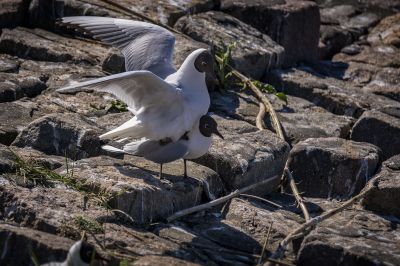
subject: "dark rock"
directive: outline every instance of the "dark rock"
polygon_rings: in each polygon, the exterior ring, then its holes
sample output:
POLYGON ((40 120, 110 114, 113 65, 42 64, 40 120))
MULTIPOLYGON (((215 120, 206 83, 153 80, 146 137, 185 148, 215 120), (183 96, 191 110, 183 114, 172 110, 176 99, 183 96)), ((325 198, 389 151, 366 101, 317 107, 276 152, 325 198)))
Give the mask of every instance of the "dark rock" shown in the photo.
POLYGON ((112 74, 115 74, 120 73, 126 71, 125 68, 125 59, 121 52, 117 49, 113 49, 109 54, 105 60, 103 62, 102 66, 102 70, 106 71, 112 74))
POLYGON ((342 49, 341 52, 342 53, 344 53, 350 55, 354 55, 360 53, 361 49, 361 47, 360 46, 356 44, 352 44, 352 45, 347 46, 342 49))
POLYGON ((75 220, 79 217, 84 217, 88 220, 99 221, 102 215, 106 216, 106 210, 100 206, 91 201, 87 205, 87 209, 83 210, 84 202, 83 195, 77 191, 69 189, 62 184, 52 187, 45 187, 37 186, 29 187, 17 186, 0 176, 0 181, 2 185, 0 188, 0 216, 4 221, 16 223, 22 226, 31 228, 53 234, 57 234, 72 237, 74 232, 75 220))
POLYGON ((255 239, 262 245, 265 240, 265 235, 272 223, 272 224, 268 246, 268 251, 274 251, 278 246, 280 241, 295 228, 299 226, 303 222, 302 218, 292 212, 285 210, 277 210, 256 200, 246 201, 242 199, 233 199, 227 207, 225 218, 230 224, 239 228, 240 228, 255 239))
POLYGON ((377 66, 382 67, 393 67, 397 68, 400 67, 400 59, 399 55, 400 53, 400 49, 394 46, 388 45, 381 45, 372 47, 368 46, 361 46, 361 52, 354 55, 351 55, 340 53, 334 56, 332 60, 334 61, 349 62, 355 62, 368 64, 377 66))
POLYGON ((132 265, 139 266, 164 265, 179 266, 193 266, 200 265, 202 264, 193 263, 186 260, 184 260, 172 257, 165 256, 147 255, 149 256, 144 256, 135 261, 132 265))
POLYGON ((132 19, 136 14, 129 14, 129 16, 121 9, 115 6, 120 6, 123 8, 130 7, 131 10, 141 15, 144 15, 162 24, 173 26, 178 19, 183 16, 188 15, 205 12, 213 9, 218 6, 218 1, 212 0, 208 0, 202 1, 198 0, 180 1, 161 1, 155 2, 151 1, 129 0, 123 0, 113 4, 96 0, 89 2, 76 0, 66 2, 64 8, 64 16, 88 15, 89 16, 101 16, 132 19))
POLYGON ((329 266, 338 265, 396 265, 400 263, 400 252, 398 246, 398 241, 400 233, 397 227, 398 222, 388 220, 382 217, 368 212, 349 210, 336 215, 334 219, 329 219, 325 221, 309 234, 304 240, 298 255, 298 265, 325 265, 329 266))
POLYGON ((5 224, 0 224, 0 248, 2 251, 2 255, 0 258, 0 263, 3 265, 30 265, 32 262, 32 252, 39 259, 39 263, 43 263, 53 261, 64 261, 67 255, 69 248, 73 245, 74 241, 69 239, 38 231, 27 228, 5 224))
POLYGON ((122 14, 111 7, 107 4, 103 2, 103 5, 98 5, 92 1, 93 4, 89 3, 85 1, 85 2, 78 0, 73 1, 65 1, 63 11, 65 17, 70 16, 102 16, 106 17, 125 18, 129 18, 130 16, 122 14))
POLYGON ((29 7, 28 18, 28 25, 33 28, 42 28, 52 30, 54 30, 55 26, 55 21, 60 18, 64 17, 64 0, 32 0, 29 7))
POLYGON ((343 21, 346 21, 351 17, 357 14, 357 9, 352 5, 347 5, 349 4, 345 5, 336 5, 332 7, 322 8, 320 9, 321 23, 324 24, 342 24, 343 21))
POLYGON ((380 22, 377 26, 373 28, 369 34, 367 39, 369 43, 373 45, 377 45, 381 44, 390 45, 400 48, 400 34, 398 28, 400 24, 399 20, 400 18, 400 14, 395 14, 395 15, 387 17, 380 21, 380 22))
MULTIPOLYGON (((381 18, 385 17, 394 13, 398 12, 399 10, 400 1, 398 0, 387 1, 373 0, 353 1, 331 0, 315 0, 321 8, 329 8, 337 6, 340 6, 344 4, 351 4, 355 9, 356 7, 357 12, 371 12, 377 15, 381 18)), ((344 11, 346 10, 341 9, 344 11)))
POLYGON ((6 0, 0 2, 0 29, 8 27, 14 27, 22 24, 25 20, 28 7, 30 1, 28 0, 6 0))
POLYGON ((232 50, 232 60, 233 66, 246 75, 259 80, 268 70, 279 67, 284 62, 284 49, 269 38, 268 36, 261 33, 257 30, 235 18, 220 12, 210 11, 206 13, 202 13, 188 17, 183 17, 178 20, 174 27, 178 30, 188 35, 194 39, 201 42, 207 43, 212 46, 217 50, 223 50, 228 45, 236 43, 235 47, 232 50))
POLYGON ((257 263, 251 255, 255 251, 260 251, 261 245, 256 241, 247 235, 239 228, 233 226, 217 217, 209 213, 204 217, 194 217, 190 216, 185 219, 185 224, 181 223, 166 225, 161 224, 154 229, 155 233, 159 236, 163 238, 172 240, 181 246, 190 246, 195 248, 208 258, 207 264, 212 265, 228 264, 245 265, 257 263), (239 246, 234 244, 239 240, 242 244, 239 246))
MULTIPOLYGON (((351 117, 345 116, 337 116, 321 108, 306 100, 292 96, 287 96, 288 100, 288 104, 286 104, 274 96, 267 95, 275 110, 281 123, 287 139, 292 145, 302 140, 313 137, 340 137, 345 138, 349 136, 351 127, 354 121, 351 117)), ((255 125, 256 117, 259 111, 259 106, 255 97, 245 93, 240 93, 233 91, 229 91, 223 94, 216 92, 210 94, 212 106, 209 111, 220 112, 233 118, 243 120, 251 124, 255 125)), ((265 125, 272 130, 271 122, 267 114, 264 120, 265 125)))
POLYGON ((38 95, 47 88, 46 84, 40 77, 41 73, 27 73, 23 72, 17 74, 13 73, 0 73, 0 89, 3 102, 8 101, 13 101, 18 99, 22 97, 34 97, 38 95))
POLYGON ((26 96, 30 97, 34 97, 38 95, 44 90, 47 88, 46 84, 36 77, 25 77, 27 78, 20 79, 18 83, 22 91, 26 96))
MULTIPOLYGON (((8 147, 2 144, 0 144, 0 174, 7 173, 15 171, 14 159, 15 159, 12 153, 8 148, 8 147)), ((1 185, 1 181, 0 183, 1 185)))
POLYGON ((79 159, 102 154, 102 150, 101 147, 102 143, 99 139, 100 131, 96 124, 77 114, 68 113, 66 114, 53 114, 45 116, 35 120, 31 123, 21 132, 13 143, 14 146, 21 147, 31 147, 47 154, 66 156, 73 159, 79 159))
MULTIPOLYGON (((107 110, 112 107, 112 102, 116 100, 116 98, 105 93, 95 92, 91 93, 87 92, 79 92, 74 95, 62 94, 55 92, 47 92, 38 96, 31 101, 36 107, 33 113, 33 117, 37 118, 50 113, 64 113, 68 112, 77 113, 92 118, 95 120, 100 116, 107 114, 107 110)), ((119 121, 123 120, 125 116, 123 116, 117 120, 119 121)), ((114 121, 104 121, 107 123, 111 123, 114 121)))
POLYGON ((375 94, 384 96, 397 101, 400 101, 400 68, 392 68, 386 67, 388 68, 378 68, 377 70, 378 72, 372 77, 370 82, 362 89, 366 91, 374 93, 375 94))
POLYGON ((10 145, 21 131, 32 121, 31 114, 30 116, 32 110, 30 109, 15 103, 0 103, 0 143, 7 145, 10 145))
POLYGON ((206 0, 204 1, 200 0, 178 1, 164 1, 154 2, 150 1, 130 0, 125 0, 121 1, 121 5, 133 5, 139 10, 149 17, 169 26, 173 26, 177 20, 181 17, 185 15, 198 13, 205 12, 212 9, 217 6, 217 1, 211 0, 206 0))
POLYGON ((14 59, 7 58, 9 57, 5 55, 0 55, 0 72, 14 73, 18 72, 19 64, 19 62, 14 59))
POLYGON ((286 104, 274 97, 270 100, 277 112, 278 117, 283 127, 284 132, 288 140, 293 144, 308 138, 327 137, 338 137, 345 138, 350 135, 351 126, 353 125, 354 121, 351 117, 343 115, 335 115, 321 108, 306 100, 288 95, 288 104, 286 104))
MULTIPOLYGON (((159 180, 159 165, 137 157, 127 156, 125 161, 114 159, 107 157, 97 157, 78 161, 74 165, 74 176, 93 189, 93 191, 107 191, 115 195, 109 204, 114 208, 125 212, 131 216, 136 224, 144 224, 166 218, 175 212, 199 204, 202 200, 203 192, 205 197, 216 198, 222 194, 224 189, 222 184, 217 174, 213 171, 205 167, 189 162, 188 167, 188 179, 183 178, 183 162, 181 161, 163 165, 163 172, 166 180, 159 180)), ((61 174, 66 174, 66 168, 59 170, 61 174)))
POLYGON ((351 138, 352 140, 372 143, 382 149, 382 158, 385 160, 392 156, 400 153, 400 141, 399 137, 400 131, 400 109, 397 107, 388 107, 380 109, 368 111, 363 114, 355 124, 352 129, 351 138))
POLYGON ((51 170, 61 167, 64 162, 65 164, 65 158, 56 156, 49 156, 39 151, 32 149, 26 148, 8 147, 0 143, 0 174, 5 173, 9 173, 13 174, 18 166, 17 157, 21 158, 25 162, 31 163, 32 165, 44 167, 51 170))
MULTIPOLYGON (((387 105, 400 106, 399 102, 389 99, 385 97, 365 92, 355 86, 350 82, 346 82, 338 77, 334 72, 329 70, 323 76, 312 68, 308 67, 302 67, 283 70, 273 70, 269 76, 267 81, 287 94, 303 98, 337 115, 343 115, 352 116, 357 118, 361 116, 364 111, 387 105)), ((345 75, 341 69, 339 75, 345 75)))
POLYGON ((291 65, 300 61, 313 61, 317 59, 318 53, 318 44, 320 20, 318 7, 315 3, 306 1, 278 0, 258 1, 260 0, 243 1, 221 0, 221 10, 235 17, 265 33, 285 48, 285 65, 291 65))
POLYGON ((7 82, 0 82, 0 102, 9 102, 17 100, 15 99, 21 98, 23 94, 22 95, 21 89, 19 86, 11 82, 5 81, 7 82))
MULTIPOLYGON (((239 188, 244 187, 281 174, 289 152, 289 145, 280 139, 274 134, 268 130, 259 131, 256 127, 244 122, 213 115, 225 140, 215 138, 208 153, 195 161, 208 167, 214 170, 219 174, 227 188, 231 191, 239 188)), ((252 193, 265 195, 276 189, 278 182, 254 189, 252 193)))
POLYGON ((74 81, 90 78, 102 77, 104 74, 98 65, 94 66, 91 66, 83 64, 77 64, 72 62, 63 63, 65 62, 53 62, 39 61, 25 60, 20 64, 19 74, 15 78, 15 84, 23 77, 31 78, 31 76, 37 76, 41 81, 46 83, 46 86, 50 89, 57 89, 63 86, 65 86, 74 81))
MULTIPOLYGON (((91 235, 102 241, 108 251, 128 250, 140 257, 151 254, 159 256, 168 254, 172 256, 194 262, 199 261, 205 263, 198 254, 167 239, 162 238, 141 229, 135 229, 131 226, 124 226, 119 216, 99 204, 96 199, 90 198, 84 210, 84 194, 60 184, 54 187, 39 187, 27 188, 15 185, 0 176, 0 220, 16 224, 21 232, 30 232, 24 240, 24 248, 29 241, 34 249, 38 248, 35 241, 45 239, 43 244, 57 247, 57 239, 61 239, 62 243, 67 243, 67 251, 74 241, 68 238, 79 240, 82 231, 86 231, 88 235, 88 242, 96 246, 96 242, 91 235), (86 226, 84 222, 98 225, 86 226), (103 228, 106 234, 104 238, 103 228), (29 227, 30 229, 19 226, 29 227)), ((7 252, 6 260, 13 259, 15 249, 4 249, 4 245, 8 240, 11 245, 13 228, 6 228, 4 233, 3 227, 0 231, 0 247, 2 251, 7 252), (11 235, 7 241, 8 234, 11 235)), ((64 261, 65 255, 53 257, 53 251, 42 245, 42 249, 46 251, 35 253, 41 263, 52 261, 64 261)), ((18 255, 22 261, 31 260, 31 254, 20 248, 18 255)), ((109 254, 104 254, 101 248, 97 246, 96 250, 102 257, 110 259, 109 254)), ((114 261, 110 261, 109 265, 119 265, 114 261)), ((9 247, 18 247, 16 242, 9 247)), ((0 261, 5 262, 1 256, 0 261)))
POLYGON ((335 5, 331 7, 323 8, 320 10, 321 16, 320 39, 319 50, 319 55, 320 59, 330 59, 333 55, 337 53, 344 47, 350 44, 356 40, 359 36, 356 31, 362 31, 367 28, 362 28, 352 27, 353 25, 348 21, 353 20, 354 15, 357 15, 358 11, 353 5, 335 5))
POLYGON ((368 192, 363 199, 362 203, 366 209, 385 215, 392 215, 400 217, 400 204, 399 206, 400 198, 400 155, 395 155, 397 156, 392 157, 383 163, 383 166, 381 170, 374 178, 369 181, 369 185, 368 192))
POLYGON ((319 197, 333 199, 347 199, 356 194, 360 191, 374 174, 379 165, 380 151, 377 147, 367 143, 360 143, 337 138, 320 138, 318 139, 309 139, 296 144, 292 150, 289 160, 288 166, 298 184, 299 190, 309 197, 319 197))
POLYGON ((76 63, 84 63, 97 64, 103 61, 105 56, 107 55, 108 49, 104 48, 103 46, 80 40, 66 38, 40 29, 28 29, 19 27, 12 30, 4 29, 0 37, 0 52, 16 55, 22 58, 30 58, 36 60, 44 61, 61 62, 72 61, 76 63))
POLYGON ((321 33, 319 49, 319 59, 329 59, 335 54, 340 51, 344 47, 352 43, 354 39, 350 31, 344 30, 341 26, 335 25, 321 25, 320 30, 321 33))
POLYGON ((378 23, 379 19, 378 15, 371 13, 364 13, 353 17, 346 22, 344 23, 344 27, 346 27, 356 31, 356 37, 358 37, 361 35, 366 33, 368 28, 372 27, 378 23))
POLYGON ((323 59, 330 59, 344 47, 351 44, 360 38, 360 36, 366 34, 369 28, 377 24, 380 18, 380 16, 374 13, 376 10, 372 10, 369 12, 361 8, 355 6, 356 3, 350 3, 353 5, 336 5, 321 9, 321 22, 322 24, 320 30, 321 35, 319 48, 320 58, 323 59))
POLYGON ((21 158, 25 161, 30 163, 33 165, 37 165, 43 167, 44 167, 49 170, 53 170, 59 168, 66 163, 66 158, 63 156, 46 155, 46 154, 37 150, 30 148, 24 148, 12 147, 13 152, 15 153, 21 158))

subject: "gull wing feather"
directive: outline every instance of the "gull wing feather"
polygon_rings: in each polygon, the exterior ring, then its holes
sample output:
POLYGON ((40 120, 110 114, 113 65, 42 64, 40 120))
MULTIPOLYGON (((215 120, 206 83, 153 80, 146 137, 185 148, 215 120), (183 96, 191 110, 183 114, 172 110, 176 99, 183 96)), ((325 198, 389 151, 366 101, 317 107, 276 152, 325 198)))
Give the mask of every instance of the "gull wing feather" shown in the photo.
POLYGON ((87 81, 75 84, 62 88, 56 91, 66 93, 84 89, 111 93, 127 104, 129 108, 136 116, 117 128, 109 132, 102 135, 102 138, 127 138, 125 137, 138 138, 145 137, 152 140, 157 140, 167 138, 177 140, 187 131, 192 127, 195 121, 191 118, 189 119, 194 121, 185 121, 189 118, 183 115, 185 110, 185 103, 181 90, 173 86, 149 71, 131 71, 87 81))
POLYGON ((175 41, 175 36, 169 31, 159 26, 145 22, 103 17, 85 16, 79 16, 75 17, 66 17, 62 18, 61 23, 90 33, 95 38, 115 47, 120 48, 125 58, 126 71, 141 70, 148 70, 163 78, 175 72, 176 70, 173 64, 173 53, 175 41))

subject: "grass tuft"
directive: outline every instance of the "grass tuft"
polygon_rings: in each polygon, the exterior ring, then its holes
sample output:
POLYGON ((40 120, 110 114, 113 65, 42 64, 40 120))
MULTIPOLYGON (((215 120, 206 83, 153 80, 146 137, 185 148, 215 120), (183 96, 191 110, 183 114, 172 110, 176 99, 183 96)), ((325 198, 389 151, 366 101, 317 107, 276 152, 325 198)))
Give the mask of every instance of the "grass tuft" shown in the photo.
POLYGON ((119 100, 112 100, 111 105, 111 106, 107 111, 107 112, 116 113, 123 112, 127 112, 128 110, 128 105, 123 102, 119 100))
POLYGON ((66 169, 67 173, 66 175, 62 175, 39 164, 33 160, 26 160, 13 150, 9 148, 14 157, 16 171, 16 175, 9 175, 8 178, 17 183, 22 176, 24 185, 42 186, 45 187, 54 187, 56 183, 61 183, 70 188, 83 194, 87 199, 95 202, 99 205, 111 210, 111 208, 108 203, 114 196, 109 192, 105 190, 100 190, 96 191, 82 181, 77 178, 74 178, 74 171, 73 167, 71 168, 66 156, 66 169))
MULTIPOLYGON (((232 53, 236 46, 238 42, 235 42, 228 45, 221 43, 222 49, 218 49, 216 52, 216 60, 217 68, 216 72, 219 83, 220 89, 227 89, 228 84, 231 82, 231 78, 234 78, 231 71, 229 66, 232 59, 231 57, 232 53)), ((252 84, 265 93, 273 94, 279 99, 287 104, 288 102, 286 94, 282 92, 277 92, 275 88, 272 85, 261 82, 257 80, 251 80, 252 84)), ((243 91, 247 89, 247 84, 242 82, 235 83, 236 84, 242 87, 243 91)))
POLYGON ((76 217, 75 218, 74 223, 79 229, 79 230, 92 233, 93 234, 102 234, 104 233, 104 229, 101 224, 94 220, 82 216, 78 216, 76 217))

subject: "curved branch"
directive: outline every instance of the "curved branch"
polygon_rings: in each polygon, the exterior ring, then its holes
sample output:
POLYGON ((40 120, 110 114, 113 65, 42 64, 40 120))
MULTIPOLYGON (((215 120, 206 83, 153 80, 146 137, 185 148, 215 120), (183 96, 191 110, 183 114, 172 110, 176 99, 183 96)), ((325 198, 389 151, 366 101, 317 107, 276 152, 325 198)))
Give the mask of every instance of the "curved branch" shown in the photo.
MULTIPOLYGON (((285 237, 280 243, 277 250, 268 258, 274 260, 279 259, 283 256, 287 246, 291 241, 300 237, 307 233, 311 229, 323 221, 327 219, 340 212, 360 199, 363 198, 368 191, 368 189, 364 189, 364 190, 338 207, 330 210, 322 214, 311 219, 294 230, 285 237)), ((271 266, 276 264, 270 262, 267 265, 271 266)))
POLYGON ((297 186, 291 173, 287 166, 285 166, 284 173, 285 174, 286 173, 288 178, 289 184, 295 198, 299 206, 303 213, 305 220, 308 221, 310 220, 310 216, 308 211, 305 205, 305 201, 304 200, 301 196, 298 190, 297 186))
POLYGON ((167 221, 170 222, 179 218, 190 214, 196 212, 204 210, 218 205, 227 201, 232 198, 236 197, 245 192, 260 186, 261 185, 265 185, 269 183, 274 182, 279 178, 279 176, 275 176, 259 182, 243 188, 236 190, 233 192, 227 195, 217 199, 204 204, 199 205, 186 209, 177 212, 167 218, 167 221))
POLYGON ((263 130, 265 128, 264 119, 263 121, 265 114, 265 106, 264 104, 260 102, 259 105, 259 112, 256 118, 256 125, 259 130, 263 130))

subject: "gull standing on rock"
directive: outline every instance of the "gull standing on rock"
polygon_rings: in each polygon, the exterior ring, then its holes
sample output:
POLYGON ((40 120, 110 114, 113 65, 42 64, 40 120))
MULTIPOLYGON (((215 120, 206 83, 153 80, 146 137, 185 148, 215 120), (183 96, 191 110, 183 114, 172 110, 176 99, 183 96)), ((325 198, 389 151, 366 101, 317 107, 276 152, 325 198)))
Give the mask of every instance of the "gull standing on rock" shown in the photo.
MULTIPOLYGON (((62 24, 90 33, 93 37, 113 46, 120 48, 125 58, 126 72, 80 83, 61 88, 58 92, 66 92, 77 91, 82 88, 111 93, 127 104, 129 109, 135 117, 116 128, 100 136, 101 139, 122 140, 135 140, 127 145, 143 151, 148 146, 163 148, 168 147, 168 152, 157 151, 160 155, 152 161, 160 163, 160 179, 162 175, 162 164, 193 154, 200 153, 189 149, 180 148, 181 141, 186 139, 194 129, 198 130, 201 117, 206 115, 210 104, 210 100, 205 80, 205 74, 213 72, 213 56, 205 49, 197 49, 187 57, 180 68, 176 70, 172 61, 175 38, 173 34, 164 28, 150 23, 121 19, 98 17, 66 17, 61 20, 62 24)), ((143 157, 151 159, 146 153, 143 157)))

